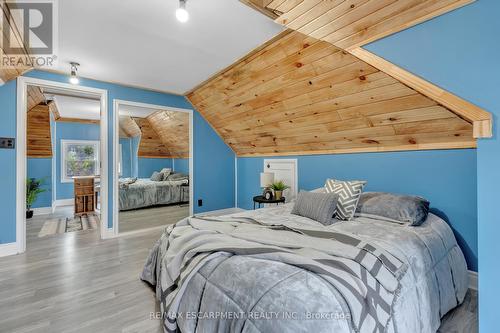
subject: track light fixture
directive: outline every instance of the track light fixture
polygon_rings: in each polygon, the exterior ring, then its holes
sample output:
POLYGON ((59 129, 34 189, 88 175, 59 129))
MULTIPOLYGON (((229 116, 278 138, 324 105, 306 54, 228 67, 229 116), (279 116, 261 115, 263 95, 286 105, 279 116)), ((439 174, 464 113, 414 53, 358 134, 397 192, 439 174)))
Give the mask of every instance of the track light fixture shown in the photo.
POLYGON ((80 64, 75 62, 70 62, 71 68, 71 72, 70 83, 75 85, 78 84, 79 84, 79 79, 77 74, 78 70, 78 66, 80 66, 80 64))

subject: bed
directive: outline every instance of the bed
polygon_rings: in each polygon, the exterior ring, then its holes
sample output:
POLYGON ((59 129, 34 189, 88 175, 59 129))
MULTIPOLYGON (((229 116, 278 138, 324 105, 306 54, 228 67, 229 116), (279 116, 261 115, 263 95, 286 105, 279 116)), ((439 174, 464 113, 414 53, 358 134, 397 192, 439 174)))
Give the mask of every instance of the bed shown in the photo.
POLYGON ((436 332, 444 315, 463 301, 468 287, 466 262, 449 226, 437 216, 430 214, 421 226, 414 227, 363 217, 326 226, 307 218, 291 214, 293 204, 217 217, 198 216, 187 218, 167 228, 150 253, 140 278, 154 286, 163 314, 163 327, 165 332, 227 332, 231 331, 252 332, 436 332))
POLYGON ((120 211, 123 211, 161 205, 189 202, 189 188, 188 179, 160 181, 153 181, 149 179, 120 179, 119 200, 119 207, 120 211))

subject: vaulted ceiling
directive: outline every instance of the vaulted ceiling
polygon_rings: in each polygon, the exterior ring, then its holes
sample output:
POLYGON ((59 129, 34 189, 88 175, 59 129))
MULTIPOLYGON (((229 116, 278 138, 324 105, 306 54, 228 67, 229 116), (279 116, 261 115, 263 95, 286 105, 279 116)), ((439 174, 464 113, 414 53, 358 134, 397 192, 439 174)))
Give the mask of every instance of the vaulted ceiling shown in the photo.
MULTIPOLYGON (((491 114, 468 102, 370 53, 360 46, 474 1, 472 0, 239 0, 290 29, 285 31, 193 89, 187 95, 192 103, 239 156, 309 154, 476 147, 475 138, 491 136, 492 121, 491 114)), ((178 139, 167 138, 167 133, 175 132, 175 128, 162 129, 155 121, 163 117, 168 117, 168 113, 158 113, 155 117, 122 119, 134 123, 144 137, 142 154, 159 157, 185 155, 186 147, 176 146, 178 139)), ((223 16, 258 21, 258 17, 231 4, 230 8, 238 14, 223 16)), ((172 90, 156 79, 161 69, 156 69, 154 75, 141 78, 154 83, 150 87, 154 89, 172 90)), ((113 36, 111 27, 120 27, 121 34, 131 26, 119 20, 108 26, 103 23, 108 36, 113 36)), ((212 11, 209 16, 212 23, 198 18, 194 25, 223 26, 212 11)), ((239 52, 258 40, 264 40, 269 31, 258 30, 259 36, 250 43, 236 47, 239 52)), ((263 23, 275 33, 280 30, 266 18, 263 23)), ((203 64, 222 63, 201 54, 203 64)), ((193 14, 199 14, 201 3, 193 0, 193 14)), ((231 34, 218 41, 226 46, 235 34, 231 34)), ((142 85, 121 75, 117 80, 142 85)), ((184 73, 206 73, 201 69, 191 69, 184 73)), ((182 63, 192 64, 194 59, 182 57, 182 63)), ((114 74, 123 72, 109 65, 114 74)), ((121 128, 121 135, 130 136, 125 129, 121 128)), ((240 34, 237 41, 249 40, 240 34)), ((192 77, 191 84, 202 79, 192 77)), ((72 43, 63 42, 65 48, 72 43)), ((218 7, 211 3, 211 10, 218 7)), ((86 44, 80 40, 78 46, 86 44)), ((141 11, 138 17, 144 19, 141 11)))
POLYGON ((374 67, 329 43, 305 35, 299 32, 288 31, 187 96, 194 105, 239 156, 337 153, 363 151, 378 151, 476 147, 471 124, 436 102, 374 67))
POLYGON ((189 116, 187 113, 170 111, 164 111, 158 111, 150 114, 146 117, 133 117, 126 115, 120 117, 120 133, 121 137, 140 137, 138 157, 161 158, 189 158, 189 116))

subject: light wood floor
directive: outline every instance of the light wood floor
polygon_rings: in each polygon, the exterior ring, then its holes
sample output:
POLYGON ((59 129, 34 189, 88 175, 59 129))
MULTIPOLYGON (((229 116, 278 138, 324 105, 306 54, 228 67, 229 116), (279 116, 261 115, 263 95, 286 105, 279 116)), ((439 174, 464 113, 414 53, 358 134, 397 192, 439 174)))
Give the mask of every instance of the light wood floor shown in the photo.
MULTIPOLYGON (((0 258, 0 332, 48 332, 52 333, 75 332, 161 332, 159 320, 150 319, 151 312, 159 311, 152 289, 140 280, 139 276, 146 257, 154 242, 159 238, 161 230, 146 232, 142 234, 108 240, 100 240, 96 231, 77 232, 38 238, 38 231, 46 217, 36 217, 28 223, 27 252, 20 255, 0 258)), ((477 292, 469 292, 465 303, 446 316, 439 333, 471 333, 477 332, 477 292)), ((55 213, 63 216, 69 211, 60 210, 55 213)))
POLYGON ((185 204, 181 205, 174 205, 155 207, 119 212, 119 232, 127 232, 157 227, 167 224, 173 224, 186 217, 189 216, 189 204, 185 204))

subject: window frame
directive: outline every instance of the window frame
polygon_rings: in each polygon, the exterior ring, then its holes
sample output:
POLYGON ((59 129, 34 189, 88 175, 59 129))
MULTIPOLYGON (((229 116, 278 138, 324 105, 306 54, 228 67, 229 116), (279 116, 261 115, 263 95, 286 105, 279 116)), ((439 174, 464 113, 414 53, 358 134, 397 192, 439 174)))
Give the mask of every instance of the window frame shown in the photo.
POLYGON ((74 144, 94 145, 96 153, 95 160, 95 170, 94 174, 99 177, 100 173, 100 141, 98 140, 79 140, 65 139, 61 139, 61 151, 60 155, 61 161, 61 183, 73 183, 73 178, 66 176, 67 169, 66 168, 66 146, 74 144))

